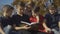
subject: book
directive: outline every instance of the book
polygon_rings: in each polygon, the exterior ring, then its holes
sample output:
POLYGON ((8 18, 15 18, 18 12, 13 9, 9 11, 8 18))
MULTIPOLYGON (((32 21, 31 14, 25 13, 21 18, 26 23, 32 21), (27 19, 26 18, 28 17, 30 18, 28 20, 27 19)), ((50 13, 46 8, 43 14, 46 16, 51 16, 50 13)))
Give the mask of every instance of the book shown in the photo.
POLYGON ((21 22, 21 23, 29 25, 33 25, 35 23, 30 23, 22 21, 21 22))

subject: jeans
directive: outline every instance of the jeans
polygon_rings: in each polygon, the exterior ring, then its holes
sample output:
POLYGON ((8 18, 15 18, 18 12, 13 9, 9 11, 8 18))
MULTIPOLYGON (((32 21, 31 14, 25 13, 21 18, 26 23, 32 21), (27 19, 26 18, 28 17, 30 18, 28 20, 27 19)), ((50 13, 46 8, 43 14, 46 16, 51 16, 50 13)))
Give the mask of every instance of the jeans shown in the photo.
POLYGON ((11 30, 11 25, 6 25, 8 26, 4 27, 4 30, 5 34, 9 34, 10 28, 11 30))
POLYGON ((31 32, 30 30, 31 34, 47 34, 47 33, 39 31, 31 30, 31 32))
POLYGON ((51 30, 55 33, 53 34, 60 34, 60 32, 54 29, 51 30))

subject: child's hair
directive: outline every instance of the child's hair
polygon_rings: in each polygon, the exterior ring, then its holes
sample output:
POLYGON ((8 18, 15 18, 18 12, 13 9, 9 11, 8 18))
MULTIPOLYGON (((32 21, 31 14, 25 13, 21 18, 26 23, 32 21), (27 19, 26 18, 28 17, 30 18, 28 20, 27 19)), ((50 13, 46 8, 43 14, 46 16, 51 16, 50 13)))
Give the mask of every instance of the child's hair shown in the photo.
POLYGON ((53 5, 52 5, 48 7, 48 10, 53 10, 57 8, 53 5))
POLYGON ((3 8, 7 8, 7 10, 14 10, 14 8, 12 6, 8 5, 4 5, 3 8))
POLYGON ((18 6, 25 7, 25 3, 21 2, 17 4, 16 7, 18 6))
POLYGON ((36 7, 34 11, 35 13, 39 12, 40 8, 41 7, 36 7))

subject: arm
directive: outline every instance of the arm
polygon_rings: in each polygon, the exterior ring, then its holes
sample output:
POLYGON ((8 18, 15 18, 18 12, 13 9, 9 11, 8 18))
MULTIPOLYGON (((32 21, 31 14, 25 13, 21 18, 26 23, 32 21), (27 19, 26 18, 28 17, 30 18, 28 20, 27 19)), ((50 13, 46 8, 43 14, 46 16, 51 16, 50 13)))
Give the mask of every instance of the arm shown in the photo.
POLYGON ((60 20, 58 24, 59 28, 60 30, 60 20))
POLYGON ((0 23, 0 33, 4 34, 6 33, 2 30, 1 25, 0 23))
POLYGON ((23 29, 23 27, 17 27, 16 24, 13 24, 13 28, 17 30, 23 29))
POLYGON ((59 19, 58 26, 60 30, 60 14, 59 16, 59 19))
POLYGON ((45 18, 43 22, 43 26, 46 30, 48 28, 46 24, 46 19, 45 18))
POLYGON ((13 27, 17 30, 24 29, 29 29, 31 27, 26 27, 29 25, 24 25, 26 26, 16 27, 18 26, 13 27))
POLYGON ((6 34, 5 33, 0 26, 0 31, 2 34, 6 34))
POLYGON ((46 22, 45 24, 45 20, 43 23, 43 27, 44 27, 46 32, 51 31, 51 29, 47 27, 46 22))
POLYGON ((48 28, 46 24, 44 23, 43 22, 43 26, 46 30, 48 28))
POLYGON ((39 23, 39 16, 36 16, 37 20, 37 23, 39 23))
POLYGON ((17 30, 23 29, 23 27, 15 27, 16 31, 17 30))
POLYGON ((59 19, 58 26, 60 30, 60 14, 59 16, 59 19))

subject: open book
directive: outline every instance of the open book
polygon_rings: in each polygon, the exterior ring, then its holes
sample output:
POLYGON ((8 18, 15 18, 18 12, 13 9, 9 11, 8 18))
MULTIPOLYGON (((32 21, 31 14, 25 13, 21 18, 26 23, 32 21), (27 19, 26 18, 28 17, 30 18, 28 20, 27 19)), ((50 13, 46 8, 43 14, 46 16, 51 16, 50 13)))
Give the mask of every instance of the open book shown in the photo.
POLYGON ((21 21, 22 24, 26 24, 32 27, 31 28, 30 30, 34 29, 37 30, 38 30, 39 26, 38 28, 39 24, 35 22, 28 23, 28 22, 21 21))
POLYGON ((33 25, 35 22, 30 23, 22 21, 21 22, 21 23, 29 25, 33 25))

